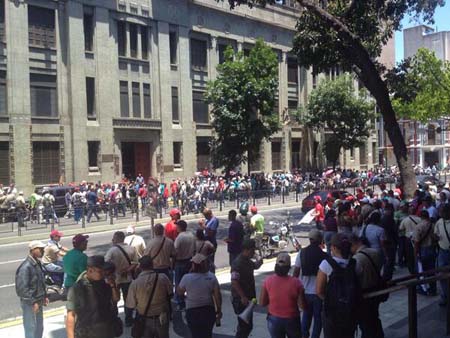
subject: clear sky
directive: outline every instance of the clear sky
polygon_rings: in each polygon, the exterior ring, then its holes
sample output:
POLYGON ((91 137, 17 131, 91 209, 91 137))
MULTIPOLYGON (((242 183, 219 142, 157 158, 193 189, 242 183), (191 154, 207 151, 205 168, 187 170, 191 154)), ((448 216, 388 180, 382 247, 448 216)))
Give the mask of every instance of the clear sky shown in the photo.
MULTIPOLYGON (((435 24, 432 26, 439 31, 450 31, 450 0, 447 0, 445 7, 440 7, 436 10, 435 17, 435 24)), ((403 32, 396 32, 395 38, 396 46, 396 62, 402 61, 403 57, 403 32)), ((415 26, 419 24, 418 22, 412 22, 409 18, 405 18, 403 24, 403 28, 407 28, 415 26)))

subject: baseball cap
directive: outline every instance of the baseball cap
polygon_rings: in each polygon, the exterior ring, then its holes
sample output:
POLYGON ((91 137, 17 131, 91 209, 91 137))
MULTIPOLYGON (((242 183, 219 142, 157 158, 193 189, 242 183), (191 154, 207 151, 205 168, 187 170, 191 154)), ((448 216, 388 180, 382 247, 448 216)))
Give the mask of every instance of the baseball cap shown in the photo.
POLYGON ((321 196, 317 195, 315 197, 314 195, 314 200, 318 201, 322 201, 321 196))
POLYGON ((88 257, 87 261, 87 265, 88 267, 92 267, 104 269, 107 266, 105 262, 104 256, 99 255, 96 255, 88 257))
POLYGON ((89 237, 89 235, 78 234, 74 236, 72 240, 73 245, 76 246, 82 243, 88 239, 89 237))
POLYGON ((280 252, 277 257, 276 261, 276 265, 283 266, 291 266, 291 259, 290 255, 286 252, 280 252))
POLYGON ((195 263, 196 264, 201 264, 204 260, 208 259, 206 258, 208 257, 202 254, 198 253, 192 257, 191 262, 195 263))
POLYGON ((253 206, 250 207, 250 211, 253 213, 257 213, 258 212, 257 207, 253 205, 253 206))
POLYGON ((176 209, 171 209, 170 213, 169 211, 169 216, 172 217, 176 215, 180 215, 180 211, 179 210, 175 208, 176 209))
POLYGON ((46 245, 40 241, 36 240, 34 240, 30 242, 28 246, 29 248, 29 250, 33 250, 37 248, 45 248, 46 245))
POLYGON ((312 229, 309 231, 308 238, 317 241, 315 242, 320 242, 324 239, 323 238, 322 232, 317 229, 312 229))
POLYGON ((131 233, 131 234, 135 232, 135 227, 133 226, 128 226, 126 230, 126 233, 131 233))
POLYGON ((51 237, 58 236, 58 237, 62 237, 63 235, 63 233, 57 230, 52 230, 50 234, 51 237))

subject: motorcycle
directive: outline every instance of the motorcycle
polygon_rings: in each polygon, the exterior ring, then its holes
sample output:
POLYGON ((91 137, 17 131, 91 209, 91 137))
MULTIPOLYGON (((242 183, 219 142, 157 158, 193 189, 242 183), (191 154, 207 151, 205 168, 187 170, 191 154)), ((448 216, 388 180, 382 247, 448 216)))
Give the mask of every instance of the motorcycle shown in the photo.
POLYGON ((280 223, 278 222, 269 222, 269 224, 275 232, 265 232, 261 240, 260 247, 260 253, 263 258, 267 258, 274 255, 276 253, 289 249, 290 244, 297 252, 300 250, 301 246, 292 229, 293 224, 290 220, 290 216, 288 211, 288 217, 286 221, 280 223))
POLYGON ((59 300, 63 300, 63 301, 67 299, 67 295, 63 286, 64 278, 64 273, 58 272, 52 272, 46 269, 43 264, 44 279, 46 286, 49 302, 54 302, 59 300))

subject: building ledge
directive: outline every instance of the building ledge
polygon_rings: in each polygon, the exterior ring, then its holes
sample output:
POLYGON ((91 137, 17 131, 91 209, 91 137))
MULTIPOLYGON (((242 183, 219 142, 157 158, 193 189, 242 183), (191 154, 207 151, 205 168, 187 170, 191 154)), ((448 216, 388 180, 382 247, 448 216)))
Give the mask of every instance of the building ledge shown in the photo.
POLYGON ((142 129, 157 130, 161 130, 162 126, 162 124, 160 120, 141 119, 125 118, 114 118, 113 121, 113 127, 115 128, 132 129, 142 129))

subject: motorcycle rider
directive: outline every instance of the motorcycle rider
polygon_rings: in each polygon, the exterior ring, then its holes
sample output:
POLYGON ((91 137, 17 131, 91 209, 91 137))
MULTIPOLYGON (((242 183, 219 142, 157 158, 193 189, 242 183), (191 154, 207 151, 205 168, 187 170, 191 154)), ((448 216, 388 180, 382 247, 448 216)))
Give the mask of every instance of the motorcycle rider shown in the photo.
POLYGON ((252 207, 251 205, 250 211, 252 215, 250 222, 251 226, 255 233, 254 236, 255 241, 256 245, 256 247, 260 252, 260 248, 264 232, 265 226, 265 222, 264 218, 258 211, 257 207, 253 205, 252 207))
POLYGON ((253 233, 253 230, 251 226, 250 227, 250 222, 252 215, 248 213, 249 207, 249 206, 248 202, 242 202, 239 209, 239 215, 238 215, 236 220, 242 223, 244 229, 245 235, 247 239, 251 237, 253 233))
POLYGON ((46 270, 50 272, 63 273, 64 271, 63 263, 62 258, 69 250, 61 245, 60 242, 63 233, 57 230, 53 230, 50 234, 50 239, 44 249, 44 254, 42 258, 42 263, 46 270))

